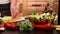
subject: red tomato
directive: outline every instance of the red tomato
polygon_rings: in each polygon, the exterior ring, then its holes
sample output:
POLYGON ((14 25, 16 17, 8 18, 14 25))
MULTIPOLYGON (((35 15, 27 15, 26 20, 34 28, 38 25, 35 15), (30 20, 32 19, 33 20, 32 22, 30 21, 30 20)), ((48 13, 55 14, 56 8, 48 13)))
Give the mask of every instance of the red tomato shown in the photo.
POLYGON ((19 25, 14 23, 7 23, 5 24, 7 28, 15 29, 19 27, 19 25))
POLYGON ((42 20, 40 20, 41 25, 42 24, 46 24, 46 19, 42 20))
POLYGON ((9 28, 15 28, 15 24, 11 24, 10 26, 12 27, 9 28))
POLYGON ((20 26, 18 24, 14 24, 16 25, 14 26, 18 28, 20 26))
POLYGON ((11 24, 10 23, 6 23, 7 28, 8 27, 11 27, 11 24))
POLYGON ((4 27, 1 23, 0 25, 0 28, 4 27))

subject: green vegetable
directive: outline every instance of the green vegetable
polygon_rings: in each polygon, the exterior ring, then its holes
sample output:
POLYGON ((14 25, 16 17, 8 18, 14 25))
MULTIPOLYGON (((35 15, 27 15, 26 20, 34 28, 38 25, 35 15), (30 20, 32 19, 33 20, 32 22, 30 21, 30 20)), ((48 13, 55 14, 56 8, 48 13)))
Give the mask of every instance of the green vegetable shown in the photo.
POLYGON ((39 20, 40 19, 40 15, 37 13, 33 14, 35 15, 29 15, 29 18, 34 19, 35 18, 39 20))
POLYGON ((39 20, 40 19, 40 15, 37 13, 35 16, 35 18, 39 20))
POLYGON ((36 15, 37 12, 30 12, 29 15, 36 15))
POLYGON ((50 26, 53 28, 56 28, 56 26, 54 25, 50 26))
POLYGON ((31 22, 27 22, 23 21, 24 22, 20 22, 20 26, 23 30, 27 30, 32 27, 32 23, 31 22))
POLYGON ((4 22, 1 18, 0 20, 0 24, 3 24, 4 22))

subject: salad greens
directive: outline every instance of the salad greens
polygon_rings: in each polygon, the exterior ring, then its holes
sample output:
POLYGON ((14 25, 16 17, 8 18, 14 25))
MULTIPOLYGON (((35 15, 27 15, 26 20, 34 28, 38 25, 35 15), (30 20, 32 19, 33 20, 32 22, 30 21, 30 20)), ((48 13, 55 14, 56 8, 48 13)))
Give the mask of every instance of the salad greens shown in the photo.
POLYGON ((40 15, 37 13, 34 15, 29 15, 29 18, 33 18, 40 19, 40 15))
POLYGON ((23 21, 24 22, 20 22, 20 28, 24 30, 28 30, 32 27, 32 23, 31 22, 27 22, 23 21))
POLYGON ((0 24, 3 24, 4 22, 1 18, 0 20, 0 24))
POLYGON ((57 14, 55 17, 54 15, 49 13, 48 11, 47 13, 37 14, 39 13, 32 14, 28 16, 29 18, 33 20, 35 18, 38 20, 42 20, 47 19, 48 21, 49 22, 56 21, 58 17, 57 14))

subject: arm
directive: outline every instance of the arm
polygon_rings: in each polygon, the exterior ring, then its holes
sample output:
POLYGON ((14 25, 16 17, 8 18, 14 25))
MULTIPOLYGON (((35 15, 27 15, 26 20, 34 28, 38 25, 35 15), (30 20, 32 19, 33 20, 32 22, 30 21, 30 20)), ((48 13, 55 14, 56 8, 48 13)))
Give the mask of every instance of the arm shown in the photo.
POLYGON ((16 17, 18 13, 18 0, 11 0, 11 15, 12 17, 16 17))

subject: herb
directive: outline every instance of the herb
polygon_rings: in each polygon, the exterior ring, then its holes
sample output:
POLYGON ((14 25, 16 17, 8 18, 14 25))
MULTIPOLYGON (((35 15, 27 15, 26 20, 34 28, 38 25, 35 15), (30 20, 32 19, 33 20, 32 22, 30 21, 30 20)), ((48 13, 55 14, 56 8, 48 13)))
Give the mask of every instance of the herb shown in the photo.
POLYGON ((0 24, 3 24, 4 22, 1 18, 0 20, 0 24))

